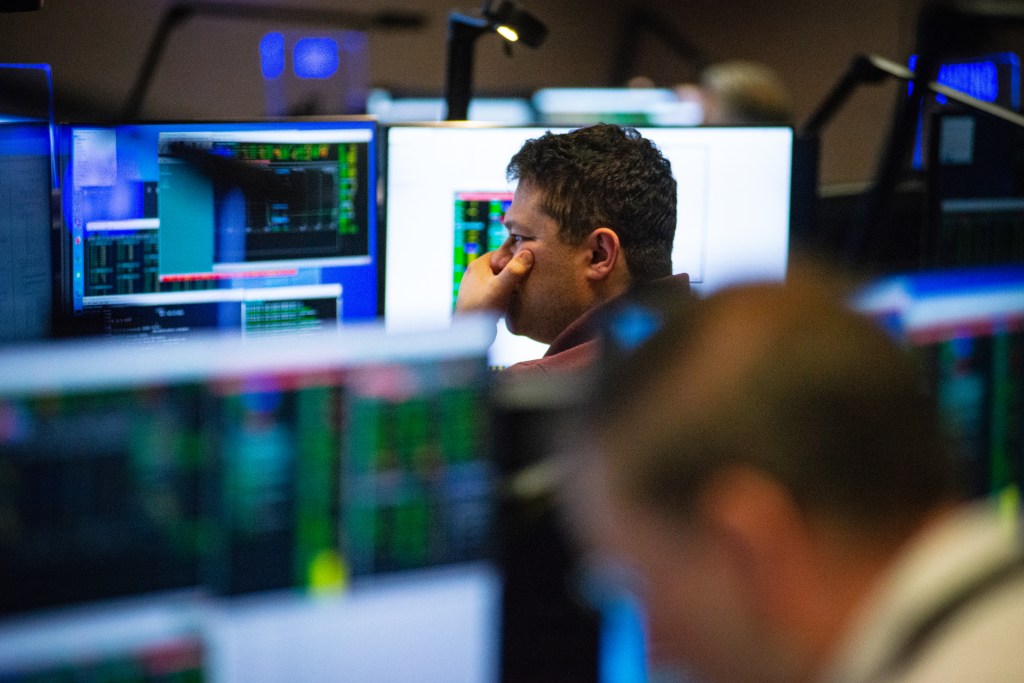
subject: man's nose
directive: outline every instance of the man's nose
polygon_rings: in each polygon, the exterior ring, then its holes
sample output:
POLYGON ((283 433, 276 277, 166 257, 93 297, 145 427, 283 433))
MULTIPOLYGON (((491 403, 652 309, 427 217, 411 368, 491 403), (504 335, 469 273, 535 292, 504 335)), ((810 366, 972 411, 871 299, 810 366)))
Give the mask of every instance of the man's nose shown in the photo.
POLYGON ((492 269, 496 274, 504 269, 513 256, 512 249, 512 243, 511 238, 507 238, 499 248, 492 253, 491 258, 491 263, 492 269))

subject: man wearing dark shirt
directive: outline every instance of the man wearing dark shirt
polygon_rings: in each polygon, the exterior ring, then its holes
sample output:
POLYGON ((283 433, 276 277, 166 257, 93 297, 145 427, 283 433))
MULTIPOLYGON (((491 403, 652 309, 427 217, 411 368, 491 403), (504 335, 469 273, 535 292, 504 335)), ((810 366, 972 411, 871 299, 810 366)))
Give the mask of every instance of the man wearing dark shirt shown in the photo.
MULTIPOLYGON (((500 248, 473 261, 464 274, 456 304, 456 312, 488 310, 504 313, 509 331, 551 345, 543 358, 511 366, 516 372, 545 372, 583 367, 596 357, 596 332, 592 323, 602 306, 636 286, 671 276, 672 245, 676 227, 676 183, 669 163, 657 148, 633 129, 601 124, 562 134, 549 133, 525 143, 506 169, 509 181, 519 181, 505 220, 509 236, 500 248)), ((689 292, 686 275, 677 276, 681 292, 689 292)))

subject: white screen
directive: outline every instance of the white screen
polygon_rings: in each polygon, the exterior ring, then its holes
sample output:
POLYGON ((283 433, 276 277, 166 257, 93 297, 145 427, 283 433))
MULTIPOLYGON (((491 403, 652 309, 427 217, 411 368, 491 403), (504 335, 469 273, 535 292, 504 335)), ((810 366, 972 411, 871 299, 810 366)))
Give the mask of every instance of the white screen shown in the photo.
POLYGON ((94 672, 104 661, 150 666, 162 652, 166 674, 200 667, 205 680, 220 683, 322 681, 448 682, 490 683, 499 679, 501 581, 496 567, 486 561, 423 569, 369 579, 342 595, 315 596, 285 592, 262 593, 232 598, 216 598, 194 591, 111 600, 0 619, 0 680, 15 680, 30 672, 94 672))
MULTIPOLYGON (((678 224, 673 253, 673 272, 688 272, 696 292, 706 294, 725 285, 747 280, 780 280, 785 276, 789 243, 792 133, 790 128, 639 128, 641 134, 655 142, 671 163, 679 187, 678 224)), ((390 127, 387 136, 385 319, 389 329, 429 328, 447 324, 452 312, 454 253, 454 199, 459 192, 509 192, 515 189, 505 179, 506 164, 527 139, 541 136, 548 128, 409 127, 390 127)), ((493 364, 506 365, 542 355, 546 347, 505 333, 502 326, 490 356, 493 364)))

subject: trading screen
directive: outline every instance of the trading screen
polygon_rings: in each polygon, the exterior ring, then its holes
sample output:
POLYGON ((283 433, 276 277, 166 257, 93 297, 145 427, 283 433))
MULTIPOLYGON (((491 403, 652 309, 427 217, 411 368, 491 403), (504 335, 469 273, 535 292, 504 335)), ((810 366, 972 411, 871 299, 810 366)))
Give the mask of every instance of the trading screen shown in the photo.
POLYGON ((109 126, 62 126, 60 144, 64 191, 63 212, 70 257, 66 259, 66 320, 70 332, 174 337, 193 329, 216 327, 256 334, 335 327, 342 321, 373 319, 377 312, 376 271, 375 128, 371 121, 152 124, 109 126))
POLYGON ((189 338, 176 345, 155 347, 130 341, 70 342, 31 349, 10 348, 0 370, 0 586, 0 680, 52 680, 73 674, 84 679, 144 680, 158 671, 194 676, 172 680, 316 680, 333 671, 361 679, 415 680, 415 671, 435 680, 493 681, 498 641, 500 585, 493 559, 496 486, 487 437, 485 352, 490 326, 472 325, 417 339, 363 329, 306 336, 298 347, 292 339, 189 338))

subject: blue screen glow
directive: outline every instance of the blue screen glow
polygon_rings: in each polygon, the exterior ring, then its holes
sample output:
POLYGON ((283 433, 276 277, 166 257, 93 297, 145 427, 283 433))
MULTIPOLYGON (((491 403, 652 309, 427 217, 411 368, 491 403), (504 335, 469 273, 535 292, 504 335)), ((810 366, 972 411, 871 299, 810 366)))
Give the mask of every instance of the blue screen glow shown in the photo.
POLYGON ((276 79, 283 73, 285 66, 285 42, 284 35, 279 32, 273 32, 265 35, 260 43, 261 67, 263 77, 268 80, 276 79))
POLYGON ((337 72, 339 65, 339 53, 337 41, 331 38, 318 38, 310 37, 297 40, 294 49, 294 72, 297 77, 308 79, 328 79, 337 72))
MULTIPOLYGON (((941 84, 957 90, 977 99, 988 102, 995 102, 1000 98, 999 65, 1004 64, 1009 66, 1011 73, 1011 93, 1003 93, 1004 98, 1009 95, 1008 105, 1014 108, 1018 106, 1017 82, 1019 71, 1019 62, 1015 54, 1005 53, 989 58, 966 62, 941 64, 937 80, 941 84)), ((917 55, 911 55, 908 61, 909 68, 913 70, 917 64, 917 55)), ((942 104, 946 103, 946 97, 937 94, 936 101, 942 104)), ((908 92, 913 92, 911 83, 908 92)))

